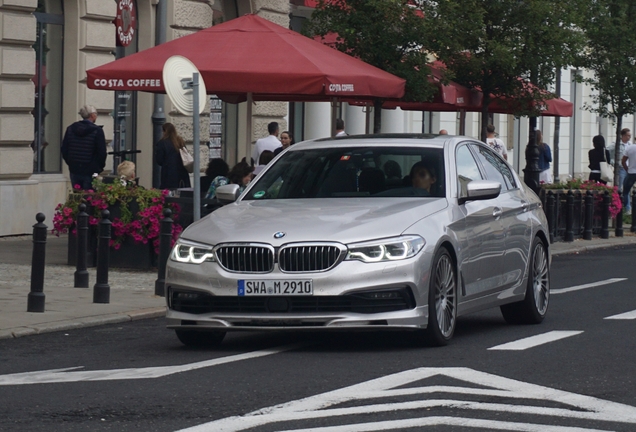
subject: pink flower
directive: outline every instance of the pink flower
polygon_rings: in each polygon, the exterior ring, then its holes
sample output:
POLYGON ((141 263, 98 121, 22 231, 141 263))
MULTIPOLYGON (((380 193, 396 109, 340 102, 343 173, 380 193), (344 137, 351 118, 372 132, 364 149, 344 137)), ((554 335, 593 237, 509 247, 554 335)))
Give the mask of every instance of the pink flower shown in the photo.
POLYGON ((78 190, 82 188, 81 187, 79 184, 75 184, 74 187, 74 189, 78 190))

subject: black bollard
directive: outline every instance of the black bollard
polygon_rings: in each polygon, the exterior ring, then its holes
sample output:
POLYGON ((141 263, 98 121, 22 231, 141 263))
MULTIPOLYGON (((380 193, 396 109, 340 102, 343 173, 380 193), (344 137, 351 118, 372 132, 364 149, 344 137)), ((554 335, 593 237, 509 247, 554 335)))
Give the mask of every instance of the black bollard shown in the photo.
POLYGON ((550 243, 554 243, 554 230, 555 232, 554 222, 555 216, 554 218, 555 200, 554 194, 552 191, 548 191, 546 201, 546 215, 548 224, 550 243))
POLYGON ((161 222, 159 252, 158 273, 158 277, 155 283, 155 295, 160 296, 165 296, 165 274, 167 261, 171 250, 173 220, 171 219, 172 211, 168 208, 164 208, 163 213, 164 217, 161 222))
POLYGON ((601 210, 602 224, 601 233, 600 237, 603 239, 609 239, 609 213, 610 199, 609 192, 605 191, 602 202, 602 212, 601 210))
POLYGON ((624 233, 623 226, 623 210, 621 207, 621 209, 616 216, 615 237, 623 237, 624 233))
POLYGON ((98 253, 97 260, 97 265, 96 284, 94 285, 93 298, 93 303, 109 303, 110 297, 110 287, 108 283, 108 274, 111 232, 111 222, 109 219, 110 214, 108 210, 102 210, 102 218, 99 224, 98 253))
POLYGON ((594 197, 591 191, 589 189, 586 193, 584 201, 584 215, 585 213, 583 240, 592 240, 592 230, 594 207, 594 197))
MULTIPOLYGON (((632 211, 631 220, 631 226, 630 231, 632 232, 636 232, 636 218, 634 214, 634 211, 632 211)), ((635 189, 632 193, 631 197, 632 199, 631 200, 632 206, 634 205, 636 198, 636 191, 635 189)))
POLYGON ((45 312, 45 295, 43 292, 45 261, 47 230, 47 226, 43 223, 46 216, 42 213, 38 213, 36 216, 37 223, 33 225, 33 249, 32 258, 31 281, 30 291, 28 295, 28 299, 27 312, 45 312))
POLYGON ((87 206, 83 203, 79 205, 79 212, 77 218, 77 249, 76 270, 74 274, 74 287, 85 288, 89 288, 89 274, 87 270, 87 255, 88 233, 88 215, 85 211, 87 206))
POLYGON ((573 224, 574 220, 574 196, 572 190, 569 190, 567 194, 566 203, 566 219, 565 236, 564 241, 569 242, 574 241, 573 224))

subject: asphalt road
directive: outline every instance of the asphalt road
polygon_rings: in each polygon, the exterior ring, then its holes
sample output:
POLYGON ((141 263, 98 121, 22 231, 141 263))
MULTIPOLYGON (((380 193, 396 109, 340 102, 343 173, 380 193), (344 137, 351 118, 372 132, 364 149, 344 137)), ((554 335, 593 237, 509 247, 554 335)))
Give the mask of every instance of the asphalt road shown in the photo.
POLYGON ((250 333, 230 334, 219 349, 196 350, 183 347, 161 319, 61 332, 0 341, 0 431, 174 431, 198 426, 201 431, 225 430, 346 432, 368 430, 482 431, 511 430, 560 432, 597 430, 636 431, 636 312, 634 285, 636 278, 636 249, 616 249, 554 258, 552 269, 552 297, 547 319, 539 326, 508 326, 497 309, 461 318, 452 344, 442 348, 421 347, 406 333, 250 333), (580 288, 603 280, 605 284, 580 288))

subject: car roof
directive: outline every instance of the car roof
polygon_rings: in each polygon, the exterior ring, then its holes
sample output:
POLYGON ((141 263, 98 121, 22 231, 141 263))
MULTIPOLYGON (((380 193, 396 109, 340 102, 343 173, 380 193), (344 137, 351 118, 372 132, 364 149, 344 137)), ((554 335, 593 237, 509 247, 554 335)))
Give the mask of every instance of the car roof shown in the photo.
POLYGON ((290 149, 322 148, 329 148, 335 146, 402 146, 421 146, 443 148, 444 146, 467 140, 472 140, 471 138, 460 136, 429 134, 403 134, 392 133, 388 134, 380 134, 350 135, 333 138, 322 138, 311 140, 301 142, 293 145, 290 149))

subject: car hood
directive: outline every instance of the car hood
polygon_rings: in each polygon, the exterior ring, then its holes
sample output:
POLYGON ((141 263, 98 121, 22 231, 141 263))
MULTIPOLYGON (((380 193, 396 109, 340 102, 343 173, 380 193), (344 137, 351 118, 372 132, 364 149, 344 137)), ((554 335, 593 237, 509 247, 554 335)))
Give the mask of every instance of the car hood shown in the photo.
POLYGON ((264 242, 276 246, 291 242, 314 241, 334 241, 344 243, 399 235, 420 219, 439 211, 447 206, 447 200, 442 198, 327 198, 318 199, 269 200, 265 201, 243 201, 226 205, 188 227, 182 234, 182 238, 209 244, 216 244, 228 242, 264 242), (279 232, 285 233, 284 237, 275 240, 274 233, 279 232))

